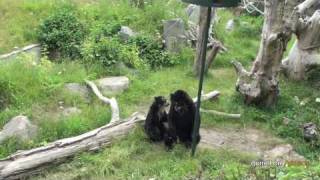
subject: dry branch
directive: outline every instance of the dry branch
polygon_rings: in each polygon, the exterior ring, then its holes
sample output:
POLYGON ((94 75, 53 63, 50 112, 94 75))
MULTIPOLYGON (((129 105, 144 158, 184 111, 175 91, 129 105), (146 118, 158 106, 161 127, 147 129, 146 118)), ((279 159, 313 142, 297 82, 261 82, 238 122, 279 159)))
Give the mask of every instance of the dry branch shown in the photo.
POLYGON ((306 10, 310 8, 317 3, 319 3, 319 0, 306 0, 300 4, 296 7, 297 12, 301 14, 303 14, 306 10))
POLYGON ((102 94, 94 83, 90 81, 86 80, 87 85, 91 88, 94 93, 100 100, 109 105, 110 105, 112 113, 112 117, 110 123, 112 123, 120 120, 119 109, 118 104, 115 98, 112 98, 110 99, 102 95, 102 94))
POLYGON ((241 118, 241 114, 231 114, 227 113, 214 110, 212 110, 200 109, 201 112, 206 113, 212 114, 215 115, 222 116, 228 118, 235 119, 239 119, 241 118))
MULTIPOLYGON (((220 92, 218 91, 212 91, 206 94, 202 95, 201 100, 204 101, 205 101, 216 98, 220 95, 220 92)), ((197 98, 193 98, 194 103, 198 102, 197 101, 197 98)))

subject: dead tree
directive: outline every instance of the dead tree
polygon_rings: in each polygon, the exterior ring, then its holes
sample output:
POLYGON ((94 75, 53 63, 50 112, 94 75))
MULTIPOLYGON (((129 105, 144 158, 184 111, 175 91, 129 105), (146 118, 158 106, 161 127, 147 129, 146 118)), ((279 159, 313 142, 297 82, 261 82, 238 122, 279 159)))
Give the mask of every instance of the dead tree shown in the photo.
MULTIPOLYGON (((262 33, 262 37, 259 51, 255 61, 254 62, 251 71, 247 72, 239 62, 233 61, 237 73, 239 77, 235 88, 244 96, 245 103, 250 104, 255 104, 267 106, 270 106, 275 104, 278 98, 279 93, 278 76, 280 70, 281 62, 289 40, 297 28, 299 29, 304 26, 309 26, 299 20, 302 12, 313 4, 318 2, 318 0, 307 0, 300 4, 299 4, 301 0, 265 0, 265 19, 262 33)), ((315 17, 320 16, 316 12, 315 17)))
POLYGON ((303 8, 303 6, 298 6, 300 17, 293 30, 297 38, 297 39, 289 54, 287 58, 282 61, 282 67, 285 73, 290 79, 297 80, 303 80, 308 79, 310 75, 309 72, 312 72, 314 69, 319 71, 320 63, 320 1, 312 5, 308 3, 307 8, 303 8))

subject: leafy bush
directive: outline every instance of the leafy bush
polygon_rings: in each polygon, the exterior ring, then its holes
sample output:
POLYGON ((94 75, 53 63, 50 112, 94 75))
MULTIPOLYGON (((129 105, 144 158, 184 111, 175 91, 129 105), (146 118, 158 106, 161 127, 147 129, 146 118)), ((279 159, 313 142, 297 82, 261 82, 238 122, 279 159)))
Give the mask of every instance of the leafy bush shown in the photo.
POLYGON ((124 45, 121 44, 118 39, 109 37, 103 37, 98 41, 92 40, 91 38, 86 42, 85 42, 82 50, 82 54, 86 63, 96 63, 96 60, 97 61, 103 65, 103 66, 108 68, 117 63, 122 62, 128 66, 134 68, 138 68, 144 65, 143 64, 143 63, 139 57, 138 49, 134 46, 124 45))
POLYGON ((128 43, 137 46, 139 49, 139 55, 143 60, 146 64, 150 65, 150 67, 154 69, 160 67, 165 67, 172 66, 178 63, 177 59, 171 57, 168 52, 164 51, 163 46, 160 42, 148 36, 144 36, 140 35, 129 39, 128 43))
POLYGON ((107 22, 109 23, 101 22, 95 23, 95 24, 90 30, 90 37, 95 39, 95 41, 99 41, 101 38, 106 37, 111 37, 115 35, 119 32, 121 28, 121 24, 120 23, 115 21, 116 22, 107 22))
POLYGON ((38 32, 38 39, 47 49, 51 53, 56 53, 56 51, 63 57, 75 58, 79 57, 80 53, 80 47, 85 37, 86 32, 84 26, 77 17, 74 9, 69 7, 65 7, 61 9, 56 11, 52 15, 47 18, 40 24, 38 32))

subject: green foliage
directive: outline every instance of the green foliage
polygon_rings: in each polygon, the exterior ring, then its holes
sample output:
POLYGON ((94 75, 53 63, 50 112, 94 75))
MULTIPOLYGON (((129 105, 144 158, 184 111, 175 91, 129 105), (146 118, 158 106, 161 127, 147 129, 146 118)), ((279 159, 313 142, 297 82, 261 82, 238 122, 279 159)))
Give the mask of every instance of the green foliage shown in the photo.
POLYGON ((169 53, 164 50, 163 46, 159 41, 148 36, 138 35, 138 36, 131 38, 128 43, 138 47, 139 49, 139 54, 140 58, 142 58, 145 63, 149 65, 153 69, 172 66, 176 64, 178 64, 177 59, 172 58, 169 53))
POLYGON ((114 36, 119 32, 121 28, 121 24, 119 22, 115 21, 104 22, 96 21, 93 26, 90 30, 90 38, 94 39, 96 41, 100 41, 102 37, 103 38, 106 37, 110 37, 114 36))
POLYGON ((139 55, 137 48, 134 46, 124 45, 120 43, 118 39, 109 37, 102 37, 97 41, 90 39, 87 41, 85 43, 82 50, 82 54, 84 58, 84 61, 89 64, 96 63, 103 65, 104 67, 109 68, 114 65, 121 62, 132 68, 138 68, 143 67, 143 63, 139 57, 138 55, 139 55))
POLYGON ((215 37, 224 44, 228 51, 222 54, 218 54, 214 62, 213 67, 231 67, 231 61, 234 60, 240 61, 243 65, 247 66, 251 64, 254 60, 257 54, 260 43, 261 36, 260 36, 262 28, 263 21, 263 17, 254 17, 246 15, 242 15, 236 18, 233 16, 231 11, 225 10, 217 10, 220 18, 218 23, 216 23, 213 29, 215 37), (226 31, 225 27, 229 19, 234 19, 235 23, 234 24, 234 29, 230 32, 226 31))
POLYGON ((60 53, 62 57, 72 58, 76 58, 80 56, 80 46, 83 41, 85 37, 86 31, 84 26, 77 17, 76 12, 72 7, 63 7, 57 10, 51 15, 44 20, 39 27, 38 38, 39 42, 50 52, 56 52, 60 53))

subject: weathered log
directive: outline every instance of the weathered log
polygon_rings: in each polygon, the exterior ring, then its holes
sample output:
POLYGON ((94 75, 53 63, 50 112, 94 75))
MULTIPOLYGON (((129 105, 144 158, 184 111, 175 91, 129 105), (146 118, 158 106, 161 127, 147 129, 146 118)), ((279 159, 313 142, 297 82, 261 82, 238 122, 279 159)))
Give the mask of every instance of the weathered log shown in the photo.
MULTIPOLYGON (((207 101, 208 100, 217 98, 220 94, 220 92, 218 91, 212 91, 206 94, 202 94, 201 101, 207 101)), ((198 102, 197 101, 197 98, 193 98, 194 103, 198 102)))
POLYGON ((214 110, 212 110, 200 109, 200 112, 211 114, 224 117, 234 119, 239 119, 241 118, 241 114, 231 114, 227 113, 214 110))

